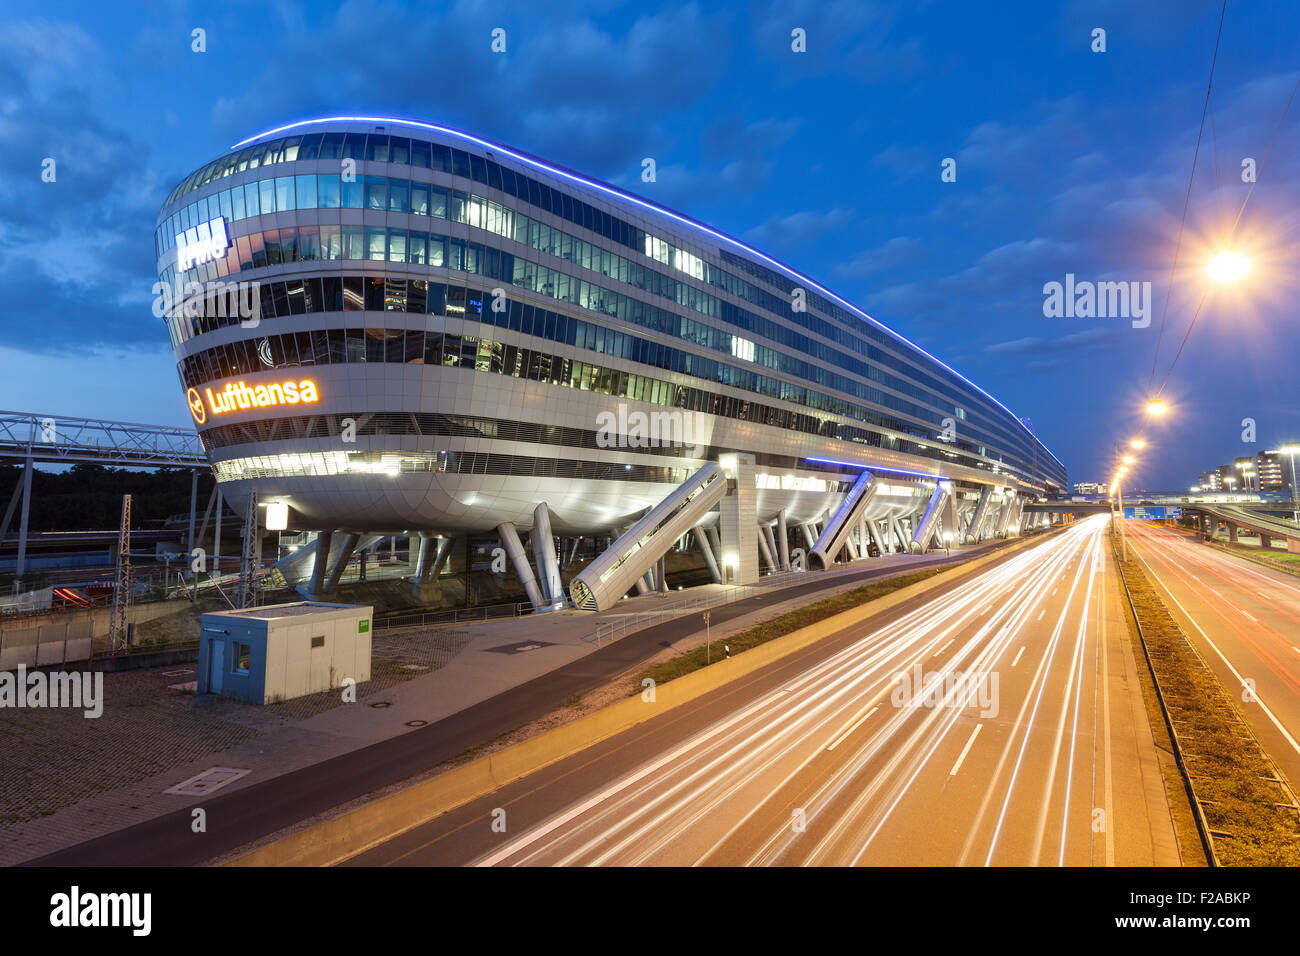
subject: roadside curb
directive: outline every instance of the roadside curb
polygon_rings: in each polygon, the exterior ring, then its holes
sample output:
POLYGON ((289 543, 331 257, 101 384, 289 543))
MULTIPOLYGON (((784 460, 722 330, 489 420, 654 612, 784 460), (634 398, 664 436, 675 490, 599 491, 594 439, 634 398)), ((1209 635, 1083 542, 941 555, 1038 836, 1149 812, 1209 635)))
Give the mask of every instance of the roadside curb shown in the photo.
POLYGON ((958 577, 971 573, 1043 539, 1042 535, 1033 535, 869 602, 655 687, 653 703, 631 697, 478 759, 281 838, 228 861, 224 866, 332 866, 469 802, 712 691, 958 577))

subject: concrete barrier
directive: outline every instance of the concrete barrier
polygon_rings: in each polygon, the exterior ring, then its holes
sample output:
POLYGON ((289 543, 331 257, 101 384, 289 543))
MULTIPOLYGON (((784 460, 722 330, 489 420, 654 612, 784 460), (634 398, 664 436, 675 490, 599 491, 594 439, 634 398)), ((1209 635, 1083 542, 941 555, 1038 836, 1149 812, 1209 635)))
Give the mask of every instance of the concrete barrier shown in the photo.
POLYGON ((760 669, 776 661, 1041 540, 1034 535, 876 599, 656 687, 655 703, 644 702, 639 694, 468 763, 267 844, 228 862, 226 866, 324 866, 336 864, 487 794, 760 669))

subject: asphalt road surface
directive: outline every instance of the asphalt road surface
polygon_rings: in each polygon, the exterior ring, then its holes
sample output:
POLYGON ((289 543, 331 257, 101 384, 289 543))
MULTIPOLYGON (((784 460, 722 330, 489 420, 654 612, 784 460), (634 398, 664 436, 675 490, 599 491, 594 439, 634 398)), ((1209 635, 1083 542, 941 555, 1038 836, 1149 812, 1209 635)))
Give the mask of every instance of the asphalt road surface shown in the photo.
MULTIPOLYGON (((407 780, 465 752, 549 714, 570 699, 603 685, 672 644, 699 631, 699 615, 684 615, 628 635, 563 666, 427 726, 291 772, 256 781, 238 789, 201 798, 173 812, 83 842, 32 861, 27 865, 66 866, 143 866, 199 864, 384 787, 407 780), (192 809, 203 806, 207 817, 207 831, 198 835, 192 831, 192 809)), ((809 575, 809 581, 721 606, 712 610, 714 626, 770 605, 802 596, 815 601, 827 587, 867 581, 891 574, 962 562, 979 554, 979 547, 949 555, 939 552, 917 557, 904 565, 864 565, 860 571, 831 576, 809 575)), ((519 633, 527 636, 526 618, 519 633)))
POLYGON ((1105 515, 1082 521, 950 587, 851 629, 392 839, 349 861, 351 865, 954 865, 1177 865, 1179 859, 1105 533, 1105 515))
POLYGON ((1199 537, 1154 524, 1128 522, 1130 541, 1174 619, 1230 692, 1258 738, 1294 786, 1300 785, 1300 578, 1230 554, 1202 543, 1199 537))

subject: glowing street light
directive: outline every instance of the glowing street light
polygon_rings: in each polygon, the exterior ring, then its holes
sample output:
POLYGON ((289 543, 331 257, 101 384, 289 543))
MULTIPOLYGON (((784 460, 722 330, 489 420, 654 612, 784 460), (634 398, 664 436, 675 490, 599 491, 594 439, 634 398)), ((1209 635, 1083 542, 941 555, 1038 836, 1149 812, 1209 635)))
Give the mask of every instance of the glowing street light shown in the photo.
POLYGON ((1210 262, 1207 270, 1210 277, 1217 282, 1235 282, 1244 276, 1249 270, 1249 261, 1240 253, 1230 250, 1226 250, 1216 255, 1210 262))
POLYGON ((1136 460, 1134 456, 1130 455, 1125 455, 1122 460, 1125 465, 1130 465, 1134 464, 1136 460))
POLYGON ((1130 442, 1130 446, 1135 449, 1142 449, 1146 445, 1145 441, 1141 438, 1133 438, 1130 442))
POLYGON ((1161 399, 1157 398, 1150 401, 1147 406, 1147 414, 1153 416, 1163 416, 1168 410, 1167 404, 1161 399))

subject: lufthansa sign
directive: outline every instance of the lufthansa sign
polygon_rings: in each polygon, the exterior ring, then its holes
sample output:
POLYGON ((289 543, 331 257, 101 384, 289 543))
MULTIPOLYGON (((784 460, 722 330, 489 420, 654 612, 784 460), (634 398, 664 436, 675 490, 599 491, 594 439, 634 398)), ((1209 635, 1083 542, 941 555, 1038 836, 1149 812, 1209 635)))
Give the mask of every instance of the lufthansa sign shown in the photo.
POLYGON ((215 392, 210 388, 205 388, 206 403, 192 387, 187 391, 187 401, 196 423, 203 424, 209 413, 217 415, 237 410, 304 404, 316 404, 319 400, 319 392, 315 382, 311 380, 299 380, 249 386, 243 381, 227 384, 224 389, 215 392))

